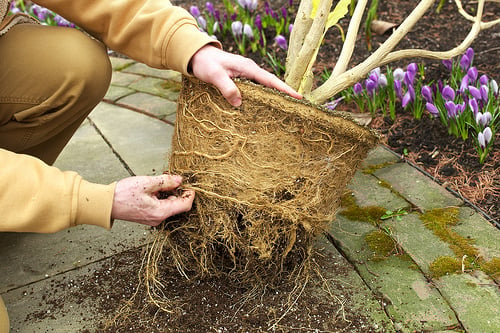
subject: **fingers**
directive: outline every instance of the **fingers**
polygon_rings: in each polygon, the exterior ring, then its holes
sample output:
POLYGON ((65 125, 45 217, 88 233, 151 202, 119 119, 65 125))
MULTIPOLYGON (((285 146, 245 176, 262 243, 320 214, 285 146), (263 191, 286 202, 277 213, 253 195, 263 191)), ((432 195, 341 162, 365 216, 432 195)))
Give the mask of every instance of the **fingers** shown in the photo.
POLYGON ((149 188, 150 193, 154 193, 162 191, 169 191, 173 190, 179 186, 182 182, 182 176, 178 175, 172 175, 164 174, 162 175, 149 177, 148 183, 149 183, 148 190, 149 188))
POLYGON ((178 197, 179 196, 171 196, 164 200, 159 200, 159 209, 165 212, 166 216, 162 220, 167 218, 171 216, 186 212, 191 210, 193 202, 195 196, 195 192, 191 190, 185 190, 182 196, 178 197))
POLYGON ((241 93, 232 79, 226 74, 222 72, 222 75, 218 75, 214 76, 214 78, 211 83, 215 85, 219 90, 223 96, 232 106, 237 107, 241 105, 242 101, 241 93))

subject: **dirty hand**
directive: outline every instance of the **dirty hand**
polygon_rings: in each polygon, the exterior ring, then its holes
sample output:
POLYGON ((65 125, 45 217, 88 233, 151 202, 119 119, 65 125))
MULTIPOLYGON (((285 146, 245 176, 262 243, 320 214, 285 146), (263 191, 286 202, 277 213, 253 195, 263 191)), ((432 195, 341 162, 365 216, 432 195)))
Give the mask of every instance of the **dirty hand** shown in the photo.
POLYGON ((117 182, 115 192, 111 216, 114 219, 120 219, 152 226, 156 226, 169 217, 190 210, 194 197, 194 191, 188 190, 184 191, 182 196, 178 196, 172 195, 165 199, 158 199, 159 192, 171 191, 177 188, 182 182, 182 177, 177 175, 161 175, 159 176, 141 176, 125 178, 117 182))
POLYGON ((241 94, 237 87, 231 78, 240 77, 250 79, 260 83, 268 87, 274 88, 288 94, 293 97, 299 99, 303 97, 274 75, 261 68, 252 60, 239 55, 232 54, 219 49, 211 45, 206 45, 196 52, 191 59, 191 66, 194 76, 201 80, 215 85, 232 106, 237 106, 241 105, 241 94))

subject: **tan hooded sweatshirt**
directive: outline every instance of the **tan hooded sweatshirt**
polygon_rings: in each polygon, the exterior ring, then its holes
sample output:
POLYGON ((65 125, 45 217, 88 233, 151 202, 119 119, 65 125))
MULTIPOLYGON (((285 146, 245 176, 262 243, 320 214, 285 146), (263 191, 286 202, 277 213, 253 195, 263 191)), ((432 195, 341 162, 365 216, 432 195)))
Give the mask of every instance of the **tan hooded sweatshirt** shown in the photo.
MULTIPOLYGON (((189 62, 198 49, 215 41, 199 31, 196 22, 188 12, 181 8, 174 6, 167 0, 34 0, 34 2, 55 12, 82 28, 95 37, 102 41, 112 49, 153 67, 176 70, 187 75, 189 62)), ((54 232, 80 224, 91 224, 110 229, 111 225, 111 213, 115 184, 101 185, 87 182, 74 172, 63 172, 35 158, 0 149, 0 231, 45 232, 54 232)), ((5 17, 9 6, 9 0, 0 0, 0 38, 15 24, 34 21, 24 16, 5 17)))

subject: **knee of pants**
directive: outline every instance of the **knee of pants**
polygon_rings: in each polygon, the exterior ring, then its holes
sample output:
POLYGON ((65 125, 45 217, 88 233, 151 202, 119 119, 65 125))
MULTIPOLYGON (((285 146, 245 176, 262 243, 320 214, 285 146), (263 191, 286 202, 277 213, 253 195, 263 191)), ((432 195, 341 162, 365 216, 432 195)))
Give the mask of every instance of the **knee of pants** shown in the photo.
POLYGON ((1 296, 0 299, 0 333, 8 333, 9 331, 9 327, 10 325, 7 310, 3 302, 1 296))

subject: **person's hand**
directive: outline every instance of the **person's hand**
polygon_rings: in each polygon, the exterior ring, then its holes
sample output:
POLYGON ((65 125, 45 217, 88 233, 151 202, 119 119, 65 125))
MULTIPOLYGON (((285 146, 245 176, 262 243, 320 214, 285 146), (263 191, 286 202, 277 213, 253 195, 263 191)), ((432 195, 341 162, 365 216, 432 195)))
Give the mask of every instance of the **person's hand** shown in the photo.
POLYGON ((268 87, 276 89, 288 94, 293 97, 299 99, 303 97, 274 75, 261 68, 252 60, 239 55, 231 54, 211 45, 206 45, 196 52, 191 59, 191 68, 194 76, 201 80, 216 86, 231 105, 236 106, 241 105, 241 93, 231 78, 240 77, 250 79, 260 83, 268 87))
POLYGON ((117 182, 115 192, 111 217, 114 219, 120 219, 152 226, 156 226, 169 217, 187 211, 191 209, 195 193, 191 190, 184 190, 181 196, 172 195, 163 200, 158 197, 159 193, 175 190, 182 182, 182 177, 177 175, 165 175, 156 176, 141 176, 125 178, 117 182))

